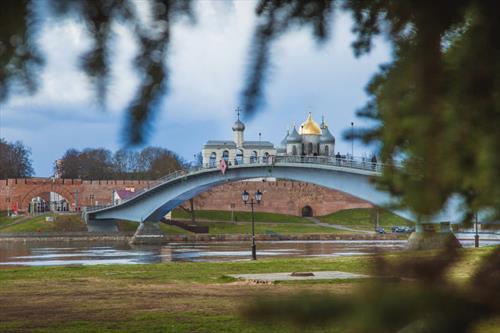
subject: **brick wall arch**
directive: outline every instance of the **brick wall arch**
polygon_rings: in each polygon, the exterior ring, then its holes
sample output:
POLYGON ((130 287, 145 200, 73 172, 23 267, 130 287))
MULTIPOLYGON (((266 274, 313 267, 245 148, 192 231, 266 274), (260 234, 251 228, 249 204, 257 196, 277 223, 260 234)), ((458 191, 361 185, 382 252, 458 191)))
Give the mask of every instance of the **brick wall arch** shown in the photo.
POLYGON ((71 211, 75 206, 74 198, 71 192, 69 192, 67 188, 62 185, 54 184, 44 184, 36 187, 27 192, 23 197, 21 201, 20 209, 27 209, 32 198, 39 196, 44 193, 51 192, 57 193, 57 194, 61 195, 64 199, 68 201, 70 209, 71 211))
MULTIPOLYGON (((325 215, 339 210, 352 208, 373 207, 367 202, 353 197, 341 192, 329 189, 316 185, 293 181, 280 180, 276 181, 244 181, 220 185, 200 194, 194 198, 195 209, 238 211, 245 211, 249 209, 241 200, 241 192, 245 189, 252 193, 259 189, 264 193, 264 201, 255 208, 259 211, 280 213, 300 216, 302 207, 309 205, 313 210, 314 215, 325 215)), ((50 192, 60 193, 70 204, 70 209, 74 211, 76 204, 80 207, 91 206, 98 202, 98 204, 106 204, 111 203, 112 191, 131 187, 138 191, 155 183, 151 181, 125 180, 90 180, 68 179, 31 178, 27 179, 16 179, 0 180, 0 211, 5 211, 15 206, 22 210, 27 210, 31 199, 43 193, 50 192), (76 191, 78 200, 74 200, 76 191)), ((190 207, 189 202, 182 204, 186 207, 190 207)))

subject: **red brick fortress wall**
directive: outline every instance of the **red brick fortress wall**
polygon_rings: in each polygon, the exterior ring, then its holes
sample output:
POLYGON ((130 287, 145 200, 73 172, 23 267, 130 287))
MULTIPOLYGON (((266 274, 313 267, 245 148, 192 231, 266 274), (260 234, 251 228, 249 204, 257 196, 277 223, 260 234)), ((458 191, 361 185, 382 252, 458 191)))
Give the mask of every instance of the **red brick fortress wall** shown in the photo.
MULTIPOLYGON (((263 192, 263 199, 260 205, 255 206, 256 211, 269 212, 300 216, 303 207, 310 206, 314 216, 324 215, 345 209, 356 208, 369 208, 373 206, 367 202, 340 192, 309 183, 279 180, 280 181, 245 181, 230 183, 218 186, 194 198, 194 204, 195 210, 207 210, 244 211, 250 209, 242 203, 241 194, 245 189, 253 196, 258 189, 263 192)), ((154 181, 124 180, 91 180, 85 181, 78 179, 28 178, 30 179, 14 179, 0 180, 0 210, 5 211, 17 204, 18 209, 26 211, 32 198, 39 196, 45 196, 49 192, 54 192, 63 196, 70 203, 70 210, 75 210, 75 207, 79 207, 108 204, 112 202, 112 191, 127 188, 133 188, 137 191, 153 185, 154 181)), ((183 207, 190 207, 188 201, 183 207)))
MULTIPOLYGON (((222 210, 229 211, 233 209, 236 211, 244 211, 250 209, 242 203, 241 194, 245 189, 253 196, 258 189, 263 193, 263 198, 261 203, 255 206, 256 211, 277 213, 300 216, 302 213, 302 208, 306 206, 310 206, 314 216, 326 215, 341 210, 355 208, 369 208, 373 207, 370 203, 338 191, 312 184, 302 182, 280 180, 276 181, 244 181, 225 184, 214 188, 201 194, 194 198, 194 206, 195 210, 222 210)), ((182 205, 189 209, 189 203, 187 202, 182 205)))
POLYGON ((69 179, 33 178, 28 178, 24 179, 6 179, 0 180, 0 210, 4 211, 12 208, 16 203, 19 210, 28 210, 28 205, 32 198, 39 196, 46 196, 46 193, 51 192, 57 193, 64 197, 70 204, 70 210, 74 210, 76 206, 82 207, 85 206, 102 205, 111 203, 113 190, 128 188, 133 188, 137 191, 154 184, 150 181, 138 180, 93 180, 69 179))

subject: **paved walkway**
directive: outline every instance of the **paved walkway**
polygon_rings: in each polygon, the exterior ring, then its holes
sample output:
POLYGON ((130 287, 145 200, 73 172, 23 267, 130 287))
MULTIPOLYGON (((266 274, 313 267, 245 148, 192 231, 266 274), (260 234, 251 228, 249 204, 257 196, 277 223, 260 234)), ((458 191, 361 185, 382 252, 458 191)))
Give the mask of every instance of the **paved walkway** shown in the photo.
POLYGON ((228 275, 234 278, 248 280, 258 282, 288 281, 303 280, 325 280, 348 279, 355 279, 368 278, 371 276, 338 271, 320 271, 318 272, 310 272, 314 275, 310 276, 291 276, 292 272, 278 273, 248 274, 238 274, 228 275))
POLYGON ((372 231, 368 231, 350 228, 342 225, 332 224, 322 222, 318 219, 314 217, 307 217, 307 219, 311 221, 315 224, 319 226, 332 228, 340 230, 353 232, 358 233, 365 233, 370 234, 374 233, 372 231))

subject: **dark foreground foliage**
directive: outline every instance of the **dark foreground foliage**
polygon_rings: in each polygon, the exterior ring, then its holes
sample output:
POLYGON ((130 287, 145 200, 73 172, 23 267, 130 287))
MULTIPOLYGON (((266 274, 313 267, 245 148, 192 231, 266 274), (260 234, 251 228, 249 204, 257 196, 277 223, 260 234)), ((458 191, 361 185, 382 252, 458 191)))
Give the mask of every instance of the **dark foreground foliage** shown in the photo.
MULTIPOLYGON (((358 113, 374 121, 373 127, 353 135, 366 141, 374 141, 380 144, 382 161, 389 163, 396 159, 405 159, 402 169, 385 169, 380 185, 401 199, 402 205, 411 208, 423 221, 439 211, 454 195, 463 200, 464 220, 469 221, 476 212, 487 209, 500 218, 500 31, 500 2, 493 0, 335 0, 261 0, 256 3, 256 26, 249 52, 248 72, 242 80, 241 104, 246 116, 254 116, 264 105, 266 80, 272 63, 271 52, 274 43, 285 34, 298 28, 308 28, 319 42, 326 41, 330 34, 330 27, 336 10, 343 10, 351 14, 354 20, 352 29, 356 36, 352 44, 355 57, 370 52, 375 37, 382 35, 391 43, 394 58, 374 76, 367 89, 371 97, 369 104, 358 113)), ((161 98, 167 94, 170 71, 167 65, 173 24, 184 18, 195 20, 194 2, 187 0, 152 0, 148 2, 150 18, 144 21, 138 13, 137 3, 131 0, 31 1, 3 1, 0 15, 0 101, 15 93, 35 91, 43 59, 35 44, 36 31, 42 19, 40 13, 49 13, 55 21, 71 17, 84 23, 94 43, 91 49, 81 56, 80 67, 93 81, 98 99, 104 104, 109 84, 110 67, 113 62, 112 49, 112 26, 115 21, 130 27, 139 51, 134 61, 141 82, 126 112, 125 142, 136 144, 144 142, 161 98), (40 12, 40 6, 45 6, 47 10, 40 12)))
POLYGON ((339 325, 346 328, 346 332, 405 332, 462 333, 471 332, 475 325, 480 322, 500 315, 500 246, 484 257, 472 277, 466 284, 452 283, 446 276, 450 268, 460 257, 460 253, 452 248, 431 255, 414 257, 398 262, 390 262, 379 257, 372 274, 376 277, 372 283, 363 286, 353 294, 333 296, 317 294, 304 294, 281 298, 258 299, 250 306, 244 309, 243 314, 247 319, 268 322, 291 322, 303 331, 318 325, 339 325))

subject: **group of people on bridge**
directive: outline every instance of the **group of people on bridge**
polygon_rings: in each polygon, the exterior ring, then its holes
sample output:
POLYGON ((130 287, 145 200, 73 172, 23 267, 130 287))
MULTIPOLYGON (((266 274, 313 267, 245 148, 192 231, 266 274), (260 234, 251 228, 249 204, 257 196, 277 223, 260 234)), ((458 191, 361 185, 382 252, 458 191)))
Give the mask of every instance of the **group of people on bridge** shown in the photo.
MULTIPOLYGON (((260 164, 273 165, 277 162, 300 163, 308 163, 327 164, 341 166, 353 167, 365 169, 377 170, 378 161, 376 156, 374 153, 371 158, 363 157, 355 160, 351 154, 341 155, 339 151, 335 156, 328 157, 322 156, 316 156, 298 155, 286 156, 266 155, 259 159, 250 159, 250 164, 254 164, 256 163, 260 164)), ((223 174, 230 166, 243 165, 245 164, 243 160, 234 159, 233 163, 230 159, 224 158, 219 161, 218 168, 222 170, 223 174)), ((215 165, 210 165, 207 167, 215 167, 215 165)))

